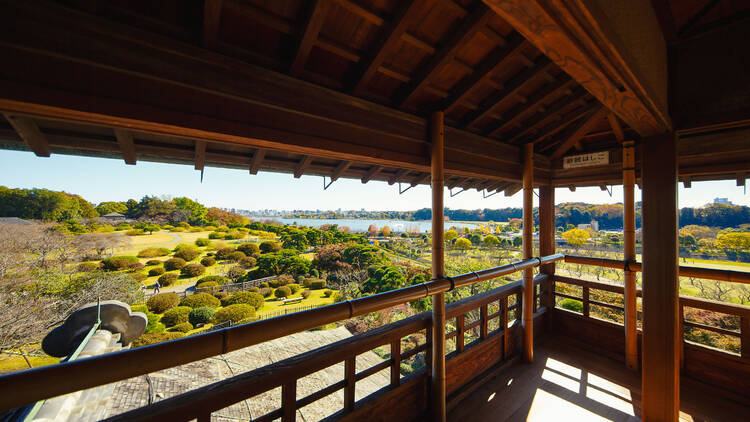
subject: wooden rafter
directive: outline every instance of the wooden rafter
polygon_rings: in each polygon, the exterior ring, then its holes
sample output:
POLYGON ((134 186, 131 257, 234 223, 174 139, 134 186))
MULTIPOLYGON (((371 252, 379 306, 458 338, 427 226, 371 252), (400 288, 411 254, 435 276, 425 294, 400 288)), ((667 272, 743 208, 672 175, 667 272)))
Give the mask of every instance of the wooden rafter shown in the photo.
POLYGON ((371 167, 361 179, 361 181, 364 185, 370 181, 382 171, 382 166, 381 166, 376 165, 371 167))
POLYGON ((426 0, 414 0, 410 2, 404 2, 394 17, 384 29, 385 36, 383 36, 373 50, 374 54, 366 60, 362 67, 360 74, 353 89, 353 95, 361 95, 376 72, 402 39, 408 27, 412 24, 418 13, 425 6, 426 0))
POLYGON ((299 178, 303 175, 304 171, 308 168, 311 163, 313 159, 311 156, 304 156, 299 162, 295 168, 294 173, 294 178, 299 178))
POLYGON ((599 106, 594 110, 585 118, 578 123, 573 131, 551 155, 551 159, 556 159, 561 157, 575 145, 575 143, 580 141, 582 137, 592 129, 597 122, 599 120, 604 117, 607 111, 603 106, 599 106))
POLYGON ((528 120, 523 122, 522 127, 517 131, 509 134, 504 140, 511 143, 515 143, 529 134, 540 129, 545 124, 556 117, 570 107, 570 105, 577 102, 582 104, 584 95, 580 90, 575 90, 571 97, 563 97, 556 100, 547 107, 544 113, 540 113, 528 120))
POLYGON ((262 149, 257 149, 253 155, 249 167, 249 173, 254 175, 257 174, 263 162, 265 155, 266 150, 262 149))
POLYGON ((206 151, 206 141, 196 140, 195 143, 195 157, 194 161, 196 170, 204 170, 206 151))
POLYGON ((442 109, 448 112, 455 106, 461 102, 467 99, 468 95, 477 87, 489 80, 491 75, 498 69, 507 64, 508 60, 521 50, 525 41, 518 33, 513 33, 506 41, 505 47, 499 47, 490 52, 482 62, 477 67, 475 71, 462 79, 452 91, 451 96, 444 101, 442 109))
POLYGON ((21 116, 14 116, 5 114, 6 118, 12 126, 17 134, 32 151, 39 157, 49 157, 51 153, 47 139, 33 119, 21 116))
POLYGON ((215 49, 218 41, 218 32, 221 19, 221 12, 223 5, 223 0, 204 0, 203 30, 202 35, 203 46, 210 49, 215 49))
POLYGON ((322 28, 327 13, 330 8, 331 4, 330 0, 316 0, 310 11, 300 43, 290 69, 291 75, 299 76, 303 71, 305 64, 322 28))
POLYGON ((677 33, 677 37, 682 38, 689 34, 692 29, 696 26, 698 22, 716 6, 722 2, 719 0, 708 0, 704 6, 700 10, 690 17, 688 21, 684 25, 678 29, 677 33))
POLYGON ((425 183, 429 181, 430 177, 430 173, 426 173, 426 174, 419 175, 411 182, 411 186, 416 186, 422 183, 425 183))
POLYGON ((610 112, 607 115, 608 120, 614 134, 617 140, 621 143, 625 140, 624 132, 617 117, 614 113, 610 112))
POLYGON ((332 173, 330 177, 331 177, 331 181, 335 181, 340 178, 343 173, 349 168, 352 163, 351 161, 341 161, 343 162, 339 163, 332 173))
POLYGON ((527 103, 520 103, 504 114, 504 120, 493 127, 489 129, 489 136, 495 136, 505 132, 516 125, 520 124, 520 120, 526 116, 534 112, 539 111, 550 101, 558 97, 565 91, 569 92, 574 83, 568 76, 563 78, 551 84, 545 85, 527 99, 527 103))
POLYGON ((388 183, 390 185, 392 185, 396 183, 405 177, 409 172, 409 170, 405 169, 399 169, 394 175, 389 178, 388 183))
POLYGON ((480 3, 470 15, 466 17, 454 34, 445 44, 429 61, 424 67, 419 70, 413 80, 397 97, 395 101, 397 105, 402 106, 407 103, 423 88, 430 82, 431 78, 441 72, 450 62, 454 60, 457 53, 487 22, 494 15, 491 10, 480 3))
POLYGON ((126 164, 131 165, 136 165, 136 154, 132 132, 122 129, 118 129, 114 129, 115 135, 125 162, 126 164))
POLYGON ((506 197, 510 197, 514 195, 522 189, 522 185, 520 184, 512 184, 505 188, 505 191, 504 196, 506 197))
POLYGON ((519 90, 529 82, 538 76, 550 70, 553 65, 551 61, 542 55, 536 59, 533 67, 529 67, 522 70, 508 80, 504 87, 481 102, 478 111, 461 120, 466 127, 476 125, 480 120, 490 115, 503 100, 518 93, 519 90))
POLYGON ((569 137, 574 130, 569 127, 575 123, 589 116, 591 112, 599 106, 595 100, 583 107, 572 110, 560 116, 558 120, 552 122, 539 130, 529 142, 535 144, 540 144, 551 137, 567 128, 567 133, 562 134, 562 139, 556 139, 549 143, 543 147, 539 148, 539 151, 545 151, 558 144, 569 137))

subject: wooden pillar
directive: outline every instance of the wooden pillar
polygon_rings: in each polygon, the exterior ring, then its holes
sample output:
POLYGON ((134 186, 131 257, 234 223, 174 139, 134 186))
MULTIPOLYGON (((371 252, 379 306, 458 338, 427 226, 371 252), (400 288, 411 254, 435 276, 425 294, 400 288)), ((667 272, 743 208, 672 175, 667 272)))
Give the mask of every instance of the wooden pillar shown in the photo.
MULTIPOLYGON (((624 141, 623 146, 623 185, 624 199, 623 204, 624 212, 623 216, 624 238, 624 260, 628 263, 636 263, 634 190, 635 180, 635 141, 624 141)), ((630 369, 635 371, 639 369, 638 356, 637 329, 636 286, 636 274, 626 267, 624 274, 624 316, 625 338, 625 350, 626 366, 630 369)))
MULTIPOLYGON (((444 263, 444 112, 433 112, 431 122, 431 176, 432 198, 432 276, 434 280, 445 276, 444 263)), ((433 323, 432 352, 431 404, 433 421, 446 421, 446 378, 445 355, 445 300, 444 293, 439 293, 432 296, 432 317, 433 323)))
MULTIPOLYGON (((533 144, 529 143, 524 146, 523 191, 523 260, 530 259, 533 253, 533 144)), ((522 319, 524 336, 523 353, 523 358, 525 362, 533 362, 533 315, 535 295, 535 288, 533 278, 533 268, 524 269, 523 284, 522 319)))
MULTIPOLYGON (((539 255, 544 256, 550 255, 555 253, 555 225, 554 192, 554 187, 550 184, 539 187, 539 255)), ((554 284, 555 262, 541 266, 540 272, 550 276, 542 287, 542 305, 548 309, 554 308, 554 284)))
POLYGON ((642 179, 643 276, 643 330, 642 361, 642 420, 647 421, 677 421, 679 414, 679 380, 678 305, 679 301, 678 254, 677 162, 676 139, 674 133, 647 138, 643 142, 642 179))

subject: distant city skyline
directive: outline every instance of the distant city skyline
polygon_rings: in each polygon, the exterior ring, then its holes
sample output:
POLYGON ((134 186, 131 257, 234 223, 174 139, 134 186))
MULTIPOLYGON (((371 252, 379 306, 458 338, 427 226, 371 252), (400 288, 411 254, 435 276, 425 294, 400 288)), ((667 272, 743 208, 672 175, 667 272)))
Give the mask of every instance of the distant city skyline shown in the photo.
MULTIPOLYGON (((78 194, 94 204, 105 201, 124 201, 131 198, 139 199, 145 195, 165 196, 187 196, 209 206, 250 210, 332 210, 407 211, 430 207, 430 188, 425 185, 416 186, 399 196, 398 186, 376 181, 363 185, 359 180, 339 179, 324 191, 321 176, 304 176, 295 180, 291 174, 264 172, 253 175, 241 170, 206 167, 202 184, 199 173, 190 166, 140 161, 134 166, 125 165, 123 160, 72 156, 54 154, 49 158, 39 158, 28 152, 2 150, 0 154, 0 185, 12 188, 42 188, 78 194)), ((679 207, 697 207, 713 202, 715 198, 724 198, 738 205, 750 205, 750 196, 733 181, 693 182, 690 189, 679 186, 679 207)), ((481 192, 469 190, 452 197, 445 192, 445 206, 454 209, 492 209, 522 206, 522 195, 518 193, 510 198, 501 193, 484 199, 481 192)), ((596 187, 578 188, 574 193, 565 188, 556 188, 556 202, 584 202, 598 204, 622 202, 622 186, 612 186, 612 196, 596 187)), ((636 202, 641 200, 640 191, 636 188, 636 202)))

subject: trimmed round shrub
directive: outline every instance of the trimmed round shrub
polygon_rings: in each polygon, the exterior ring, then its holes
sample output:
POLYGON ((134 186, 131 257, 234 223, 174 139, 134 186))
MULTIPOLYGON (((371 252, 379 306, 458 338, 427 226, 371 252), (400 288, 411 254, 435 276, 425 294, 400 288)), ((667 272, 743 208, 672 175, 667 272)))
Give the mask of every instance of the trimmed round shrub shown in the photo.
POLYGON ((234 266, 232 266, 227 272, 227 277, 233 280, 236 280, 243 276, 247 271, 242 267, 238 265, 234 266))
POLYGON ((178 305, 180 301, 180 297, 175 293, 162 293, 154 295, 147 300, 146 305, 149 311, 154 313, 159 314, 163 313, 169 309, 173 308, 178 305))
POLYGON ((266 297, 270 297, 273 293, 273 289, 269 287, 262 287, 264 288, 260 288, 259 292, 264 298, 266 297))
POLYGON ((148 275, 151 276, 157 276, 161 275, 165 273, 165 269, 162 267, 157 267, 149 270, 148 275))
POLYGON ((226 299, 229 295, 230 294, 225 291, 220 291, 213 293, 213 296, 221 301, 222 300, 226 299))
POLYGON ((260 251, 263 253, 276 252, 280 250, 281 250, 282 245, 278 242, 272 241, 263 241, 259 246, 260 251))
POLYGON ((220 226, 216 227, 215 231, 224 233, 225 232, 229 231, 229 227, 225 225, 220 226))
POLYGON ((310 283, 310 289, 315 290, 317 290, 322 289, 326 287, 326 281, 321 279, 312 279, 310 283))
POLYGON ((216 250, 214 257, 217 260, 226 260, 230 259, 230 254, 231 254, 236 251, 234 248, 228 247, 223 247, 216 250))
POLYGON ((185 228, 183 227, 174 227, 168 231, 173 232, 184 232, 185 230, 185 228))
POLYGON ((190 248, 184 248, 174 253, 174 257, 176 258, 180 258, 186 261, 191 261, 199 257, 200 256, 200 252, 198 250, 190 248))
POLYGON ((286 274, 281 275, 275 279, 271 280, 268 282, 270 287, 275 288, 289 284, 294 283, 295 279, 290 275, 286 274))
POLYGON ((291 295, 291 289, 286 286, 282 286, 275 289, 274 293, 277 298, 285 298, 291 295))
POLYGON ((246 258, 246 256, 243 252, 237 251, 233 251, 235 252, 231 252, 228 256, 228 260, 235 262, 239 262, 241 259, 246 258))
POLYGON ((298 284, 302 284, 304 282, 305 278, 303 275, 297 275, 295 278, 296 283, 298 284))
POLYGON ((170 250, 166 248, 157 248, 149 248, 142 250, 138 252, 137 256, 141 258, 146 258, 159 257, 169 255, 170 250))
POLYGON ((205 267, 202 265, 197 263, 193 263, 185 266, 180 270, 182 276, 189 277, 196 277, 201 275, 205 273, 205 267))
POLYGON ((164 263, 164 268, 168 271, 178 270, 185 266, 186 265, 186 261, 184 259, 180 258, 173 258, 166 260, 164 263))
POLYGON ((560 306, 565 309, 580 313, 584 312, 583 311, 583 306, 582 302, 577 300, 566 298, 560 302, 560 306))
POLYGON ((80 272, 89 272, 94 271, 99 269, 99 265, 98 263, 90 262, 82 262, 84 263, 80 263, 77 267, 77 271, 80 272))
POLYGON ((338 303, 344 301, 345 299, 342 293, 338 291, 336 291, 333 295, 334 303, 338 303))
POLYGON ((145 234, 144 230, 140 229, 130 229, 132 230, 127 230, 125 234, 128 236, 138 236, 145 235, 145 234))
POLYGON ((192 308, 185 306, 178 306, 165 311, 160 321, 166 326, 169 327, 188 321, 188 315, 192 309, 192 308))
POLYGON ((218 283, 212 281, 208 281, 206 282, 202 282, 196 283, 195 287, 196 289, 200 288, 204 288, 217 287, 218 285, 218 283))
POLYGON ((195 249, 195 246, 191 244, 183 243, 178 243, 172 250, 172 252, 177 252, 184 249, 195 249))
POLYGON ((149 312, 148 309, 148 307, 144 304, 135 304, 130 306, 131 312, 140 312, 145 313, 149 312))
POLYGON ((238 250, 244 253, 248 256, 256 256, 260 253, 260 249, 258 245, 254 243, 246 242, 248 243, 243 243, 237 247, 237 251, 238 250))
POLYGON ((267 282, 261 282, 259 285, 260 288, 266 288, 270 287, 269 283, 267 282))
POLYGON ((323 297, 328 298, 329 296, 330 298, 333 293, 334 292, 330 289, 326 289, 323 293, 323 297))
POLYGON ((139 282, 141 282, 147 278, 148 277, 146 274, 139 272, 135 272, 129 274, 130 277, 139 282))
POLYGON ((255 308, 250 305, 241 303, 228 306, 219 310, 214 314, 213 321, 216 323, 222 323, 228 321, 238 322, 247 318, 255 317, 256 313, 255 308))
POLYGON ((253 286, 248 289, 249 292, 253 292, 257 293, 261 290, 259 289, 261 288, 253 286))
POLYGON ((262 308, 264 304, 264 299, 262 295, 258 293, 252 292, 240 292, 233 294, 221 302, 223 306, 228 306, 240 303, 248 304, 254 307, 256 311, 262 308))
POLYGON ((198 293, 186 297, 180 302, 180 306, 188 306, 192 308, 198 308, 204 306, 208 306, 216 308, 220 306, 221 304, 220 300, 216 298, 212 295, 207 293, 198 293))
POLYGON ((306 299, 311 295, 311 291, 309 290, 305 290, 300 293, 300 295, 304 298, 302 299, 306 299))
POLYGON ((160 227, 164 230, 170 230, 174 228, 174 226, 169 224, 165 224, 160 227))
POLYGON ((181 323, 174 326, 168 329, 169 332, 175 332, 186 333, 190 331, 194 328, 192 324, 191 323, 186 321, 186 322, 181 323))
POLYGON ((230 240, 241 239, 245 237, 247 233, 243 232, 233 231, 231 232, 227 232, 224 237, 224 239, 230 240))
POLYGON ((212 266, 216 264, 216 260, 214 258, 210 257, 203 257, 200 262, 204 267, 208 267, 212 266))
POLYGON ((146 266, 152 266, 161 265, 162 263, 162 261, 158 260, 149 260, 146 262, 146 266))
POLYGON ((191 310, 188 316, 188 321, 194 326, 201 324, 205 324, 211 321, 215 313, 215 309, 211 307, 206 306, 202 306, 191 310))
POLYGON ((129 267, 129 271, 131 272, 134 272, 138 270, 145 268, 145 267, 146 266, 139 262, 133 264, 129 267))
POLYGON ((319 278, 320 276, 320 274, 318 270, 314 268, 310 270, 310 276, 313 278, 319 278))
POLYGON ((166 287, 175 283, 177 283, 176 282, 178 278, 178 274, 174 273, 167 273, 162 275, 157 279, 161 287, 166 287))
POLYGON ((222 239, 224 238, 224 234, 219 232, 212 232, 210 233, 209 234, 209 239, 222 239))
POLYGON ((101 261, 103 269, 110 271, 115 271, 127 269, 131 267, 135 264, 139 263, 138 257, 133 256, 116 256, 108 258, 101 261))
POLYGON ((197 283, 208 282, 215 282, 219 285, 221 285, 229 283, 229 281, 226 277, 218 275, 211 275, 200 278, 197 283))
POLYGON ((153 332, 149 333, 145 333, 132 342, 132 347, 137 347, 169 341, 184 337, 186 334, 179 332, 153 332))
POLYGON ((243 267, 248 269, 254 267, 256 264, 256 259, 252 257, 246 256, 238 261, 239 265, 243 267))
POLYGON ((294 283, 286 285, 290 290, 292 294, 294 294, 301 290, 301 286, 299 284, 295 284, 294 283))
POLYGON ((187 230, 192 233, 202 232, 205 230, 201 227, 192 227, 187 230))
POLYGON ((159 332, 163 332, 166 328, 164 324, 160 322, 161 315, 159 315, 146 311, 147 321, 147 325, 145 329, 145 333, 159 332))
POLYGON ((195 245, 199 247, 205 247, 210 245, 210 239, 206 238, 199 238, 195 240, 195 245))

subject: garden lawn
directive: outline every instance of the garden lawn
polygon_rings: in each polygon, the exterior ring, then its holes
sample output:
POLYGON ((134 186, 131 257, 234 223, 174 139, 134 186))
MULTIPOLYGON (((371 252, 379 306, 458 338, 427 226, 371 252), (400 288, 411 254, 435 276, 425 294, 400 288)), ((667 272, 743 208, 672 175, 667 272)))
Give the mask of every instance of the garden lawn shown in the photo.
MULTIPOLYGON (((0 356, 0 374, 4 374, 19 371, 30 369, 26 361, 23 356, 11 354, 3 353, 0 356)), ((34 368, 55 364, 59 363, 60 359, 55 357, 47 356, 29 356, 28 358, 34 368)))
MULTIPOLYGON (((323 295, 326 289, 321 289, 319 290, 311 290, 311 294, 307 299, 303 299, 301 302, 288 304, 284 305, 281 299, 272 298, 267 298, 262 309, 258 311, 258 315, 262 315, 288 309, 317 305, 328 305, 333 303, 333 297, 324 298, 323 295)), ((289 298, 301 297, 301 290, 295 294, 288 297, 289 298)))

